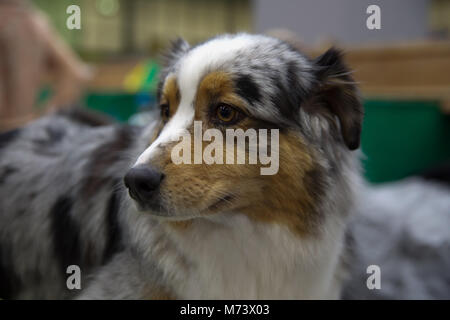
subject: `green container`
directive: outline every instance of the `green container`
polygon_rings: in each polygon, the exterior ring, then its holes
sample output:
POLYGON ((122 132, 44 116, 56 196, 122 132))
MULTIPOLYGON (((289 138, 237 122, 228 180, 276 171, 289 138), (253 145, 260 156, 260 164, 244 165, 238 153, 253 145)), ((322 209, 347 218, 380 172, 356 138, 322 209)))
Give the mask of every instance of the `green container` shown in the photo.
POLYGON ((428 101, 393 101, 365 100, 365 116, 362 134, 362 149, 365 156, 363 163, 366 178, 371 182, 377 183, 397 180, 415 174, 420 173, 427 169, 450 159, 450 116, 444 114, 440 111, 438 102, 428 101))
MULTIPOLYGON (((130 94, 121 92, 99 92, 86 92, 81 100, 81 104, 90 109, 98 111, 107 114, 120 122, 126 122, 132 116, 143 108, 153 105, 155 101, 155 97, 153 94, 145 93, 130 94)), ((40 92, 36 104, 36 108, 43 108, 48 100, 53 95, 52 90, 48 87, 44 87, 40 92)))
POLYGON ((139 107, 136 100, 136 95, 132 94, 120 93, 96 93, 98 92, 85 95, 84 100, 84 105, 91 109, 99 111, 107 114, 111 116, 117 120, 121 122, 125 122, 134 114, 139 110, 139 107))

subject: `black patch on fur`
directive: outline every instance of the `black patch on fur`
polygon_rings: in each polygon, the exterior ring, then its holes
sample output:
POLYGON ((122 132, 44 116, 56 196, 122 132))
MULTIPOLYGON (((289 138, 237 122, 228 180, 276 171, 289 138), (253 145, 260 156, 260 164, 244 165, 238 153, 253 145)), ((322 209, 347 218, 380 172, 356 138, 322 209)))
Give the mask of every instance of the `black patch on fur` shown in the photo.
POLYGON ((293 92, 289 93, 287 89, 282 83, 280 78, 276 76, 272 76, 272 80, 274 85, 277 89, 275 95, 270 98, 273 104, 280 112, 284 117, 289 118, 294 114, 294 107, 290 100, 290 96, 295 94, 293 92))
POLYGON ((257 85, 253 79, 250 75, 239 75, 235 80, 235 85, 237 94, 248 101, 251 104, 253 104, 261 101, 262 97, 259 89, 257 85))
POLYGON ((82 196, 89 198, 91 197, 102 188, 109 187, 113 181, 111 176, 108 172, 111 166, 122 159, 123 159, 123 152, 129 148, 133 143, 137 132, 134 127, 128 126, 118 126, 115 134, 110 141, 98 146, 95 151, 91 155, 86 168, 86 178, 81 189, 82 196))
POLYGON ((20 289, 21 283, 19 278, 15 272, 13 267, 11 264, 12 258, 10 250, 0 246, 0 299, 14 299, 19 289, 20 289))
POLYGON ((301 72, 297 63, 292 61, 287 63, 286 69, 288 81, 288 91, 293 92, 292 99, 292 106, 297 111, 304 98, 307 96, 307 92, 300 82, 301 72))
POLYGON ((272 72, 271 78, 272 84, 276 89, 276 93, 270 98, 273 104, 286 119, 291 119, 295 121, 298 115, 298 111, 303 101, 307 94, 300 82, 299 75, 300 77, 300 71, 296 63, 292 61, 286 63, 285 68, 286 81, 282 81, 281 75, 276 71, 272 72))
POLYGON ((79 227, 70 214, 73 204, 73 200, 67 196, 60 196, 51 209, 50 213, 52 238, 54 247, 54 251, 60 265, 61 271, 66 277, 66 270, 69 265, 75 265, 82 266, 81 261, 81 253, 79 234, 79 227))
POLYGON ((8 177, 10 175, 18 171, 17 170, 17 169, 11 166, 7 165, 6 166, 0 169, 0 184, 4 183, 8 177))
POLYGON ((66 133, 64 128, 60 126, 52 125, 48 125, 45 129, 47 136, 45 139, 34 139, 33 142, 38 148, 48 147, 53 145, 56 144, 62 140, 65 134, 66 133))
POLYGON ((11 143, 17 136, 20 133, 21 129, 16 129, 8 131, 1 133, 0 134, 0 150, 3 149, 11 143))
POLYGON ((121 240, 122 238, 119 220, 120 196, 119 191, 114 190, 111 195, 108 202, 106 209, 105 215, 106 235, 106 244, 105 249, 103 255, 103 264, 107 263, 113 255, 121 249, 121 240))
POLYGON ((109 125, 113 123, 112 118, 103 114, 85 108, 79 107, 73 107, 66 110, 61 111, 60 114, 79 124, 84 125, 90 127, 96 127, 109 125))

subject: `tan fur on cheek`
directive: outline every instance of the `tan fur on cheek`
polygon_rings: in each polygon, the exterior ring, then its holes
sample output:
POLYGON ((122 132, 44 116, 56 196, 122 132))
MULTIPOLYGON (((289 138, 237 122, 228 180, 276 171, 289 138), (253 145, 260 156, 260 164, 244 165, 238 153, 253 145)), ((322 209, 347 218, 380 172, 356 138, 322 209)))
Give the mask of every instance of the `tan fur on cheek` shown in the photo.
POLYGON ((315 165, 314 160, 310 152, 300 137, 292 133, 280 134, 280 165, 278 174, 270 176, 264 176, 264 186, 263 191, 252 200, 253 205, 242 210, 251 218, 262 222, 277 223, 288 226, 295 233, 301 236, 313 233, 318 219, 320 218, 317 212, 318 198, 318 188, 309 186, 321 182, 311 179, 311 174, 317 175, 318 180, 320 177, 319 172, 315 165))
POLYGON ((144 293, 142 298, 145 300, 172 300, 174 299, 173 295, 169 294, 168 291, 161 288, 157 288, 153 287, 151 288, 147 288, 146 292, 144 293))
MULTIPOLYGON (((182 211, 189 212, 196 215, 205 215, 213 213, 221 209, 228 209, 235 206, 233 202, 244 190, 258 190, 260 177, 259 166, 255 165, 221 164, 174 164, 169 157, 161 164, 165 173, 165 177, 162 187, 162 194, 166 201, 172 206, 174 211, 182 211)), ((225 157, 226 147, 224 146, 222 157, 222 161, 225 162, 225 157)), ((203 142, 202 154, 209 143, 210 142, 203 142)), ((164 152, 170 154, 169 149, 164 152)), ((191 154, 194 152, 192 145, 191 154)))

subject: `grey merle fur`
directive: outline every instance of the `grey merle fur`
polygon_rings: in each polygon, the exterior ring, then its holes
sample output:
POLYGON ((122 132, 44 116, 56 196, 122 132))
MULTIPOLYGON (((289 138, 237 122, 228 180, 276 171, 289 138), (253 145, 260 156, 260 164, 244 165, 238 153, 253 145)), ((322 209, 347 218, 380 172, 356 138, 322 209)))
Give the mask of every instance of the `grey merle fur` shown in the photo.
POLYGON ((72 110, 43 118, 3 138, 0 162, 1 181, 0 190, 0 298, 70 298, 78 292, 66 289, 66 270, 69 265, 75 264, 81 266, 84 285, 92 271, 110 260, 112 256, 122 248, 122 241, 119 217, 122 189, 122 172, 131 164, 126 152, 132 149, 138 133, 136 128, 111 125, 94 125, 82 119, 96 119, 82 110, 72 110))

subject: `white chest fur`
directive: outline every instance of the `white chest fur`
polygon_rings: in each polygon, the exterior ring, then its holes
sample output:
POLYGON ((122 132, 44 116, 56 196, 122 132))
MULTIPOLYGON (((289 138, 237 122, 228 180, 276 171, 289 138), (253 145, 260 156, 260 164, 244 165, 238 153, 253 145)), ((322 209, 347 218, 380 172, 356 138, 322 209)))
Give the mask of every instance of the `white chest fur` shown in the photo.
POLYGON ((182 268, 173 264, 173 259, 167 259, 161 266, 172 274, 173 283, 172 287, 178 297, 184 299, 331 299, 339 297, 339 285, 336 281, 335 275, 342 246, 343 224, 329 221, 319 236, 303 239, 290 232, 288 228, 278 225, 256 223, 241 215, 228 216, 218 221, 199 220, 185 230, 169 232, 168 236, 173 239, 178 255, 182 255, 187 262, 188 267, 182 268))

